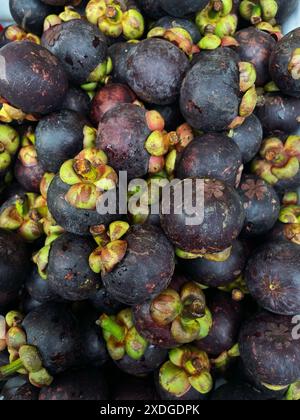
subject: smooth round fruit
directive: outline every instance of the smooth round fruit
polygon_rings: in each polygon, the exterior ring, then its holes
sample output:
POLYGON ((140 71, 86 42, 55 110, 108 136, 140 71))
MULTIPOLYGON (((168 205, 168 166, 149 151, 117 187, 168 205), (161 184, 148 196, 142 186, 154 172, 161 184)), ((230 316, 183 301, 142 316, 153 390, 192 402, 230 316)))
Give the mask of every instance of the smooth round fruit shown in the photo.
POLYGON ((259 152, 263 138, 263 131, 262 126, 259 119, 253 114, 247 118, 243 124, 235 129, 230 134, 232 139, 238 146, 242 154, 242 158, 244 163, 250 162, 256 155, 259 152))
POLYGON ((182 81, 189 67, 189 61, 185 54, 177 47, 168 41, 156 38, 151 38, 140 42, 131 50, 127 56, 126 65, 126 79, 128 84, 135 93, 141 100, 151 104, 166 105, 175 102, 179 94, 182 81))
POLYGON ((41 46, 29 41, 12 42, 0 50, 0 95, 4 97, 9 103, 15 107, 22 109, 23 112, 28 113, 47 114, 56 110, 60 107, 68 88, 67 76, 59 60, 47 50, 41 46))
POLYGON ((246 269, 245 276, 250 292, 257 302, 265 309, 280 315, 296 315, 300 313, 300 248, 296 245, 292 243, 282 242, 270 242, 263 245, 256 250, 249 260, 246 269))
MULTIPOLYGON (((244 221, 244 211, 242 203, 236 191, 230 186, 219 180, 206 179, 199 181, 204 188, 204 201, 193 210, 191 215, 186 213, 187 206, 191 206, 192 202, 184 203, 180 204, 180 209, 176 206, 176 213, 174 208, 176 201, 174 188, 171 189, 171 201, 170 214, 161 214, 161 225, 167 236, 175 246, 185 251, 196 254, 209 254, 223 251, 232 245, 233 241, 237 238, 241 231, 244 221), (202 222, 202 213, 204 217, 202 222)), ((197 190, 196 180, 193 180, 192 194, 193 202, 196 203, 196 195, 201 200, 201 189, 197 190)), ((177 185, 182 187, 185 181, 177 185)))
POLYGON ((251 371, 260 382, 272 386, 287 386, 297 381, 300 376, 300 353, 299 340, 294 340, 292 331, 295 326, 290 317, 279 316, 265 312, 262 312, 245 323, 241 331, 239 341, 239 346, 242 360, 247 370, 251 371))
POLYGON ((124 238, 128 245, 127 252, 124 259, 116 266, 112 272, 101 275, 104 285, 111 296, 123 303, 127 305, 135 305, 152 299, 158 295, 162 291, 167 288, 172 278, 175 267, 175 263, 174 252, 172 246, 160 229, 149 225, 143 226, 133 226, 129 232, 124 238))
POLYGON ((243 169, 241 152, 237 145, 228 137, 224 134, 214 133, 196 137, 184 150, 182 156, 176 169, 176 176, 180 179, 193 178, 209 178, 218 179, 225 182, 233 187, 239 186, 242 169, 243 169))
POLYGON ((178 17, 182 17, 201 10, 202 9, 209 3, 209 0, 159 0, 159 3, 162 8, 167 14, 178 17))

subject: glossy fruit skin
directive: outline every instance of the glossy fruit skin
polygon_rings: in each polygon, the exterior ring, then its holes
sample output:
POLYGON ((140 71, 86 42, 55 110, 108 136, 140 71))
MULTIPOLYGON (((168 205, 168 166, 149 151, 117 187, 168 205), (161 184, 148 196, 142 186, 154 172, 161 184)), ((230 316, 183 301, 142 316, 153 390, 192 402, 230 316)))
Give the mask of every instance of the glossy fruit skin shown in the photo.
POLYGON ((182 156, 176 169, 176 176, 180 179, 193 178, 209 178, 218 179, 228 184, 233 187, 239 185, 242 168, 242 157, 239 147, 228 137, 225 134, 217 133, 203 135, 195 138, 184 150, 182 156))
POLYGON ((243 175, 238 191, 243 202, 245 211, 245 222, 243 232, 244 236, 249 237, 253 237, 265 234, 272 229, 278 219, 280 210, 280 200, 274 188, 266 182, 254 175, 243 175))
POLYGON ((97 401, 106 400, 108 396, 107 384, 101 371, 92 368, 82 370, 66 372, 58 376, 50 387, 44 388, 40 391, 39 400, 42 401, 50 400, 55 401, 63 400, 76 401, 81 401, 85 400, 90 401, 97 401))
POLYGON ((135 305, 133 308, 134 324, 136 328, 140 335, 153 344, 161 348, 167 349, 176 348, 178 344, 171 334, 170 325, 162 326, 156 323, 153 319, 150 312, 151 306, 151 302, 147 301, 142 304, 135 305))
POLYGON ((212 393, 210 400, 214 401, 260 401, 265 400, 264 395, 245 382, 234 382, 232 383, 227 383, 223 385, 212 393))
POLYGON ((29 251, 26 245, 18 235, 14 233, 0 229, 0 308, 10 304, 16 299, 29 271, 30 267, 29 251))
POLYGON ((223 292, 216 292, 208 298, 208 306, 212 314, 213 320, 213 324, 208 336, 201 340, 196 341, 195 344, 199 349, 207 353, 211 356, 217 357, 226 351, 228 351, 237 343, 242 317, 242 307, 240 303, 233 300, 230 294, 223 292))
POLYGON ((11 401, 15 400, 20 401, 38 400, 39 390, 28 382, 26 378, 22 378, 21 376, 18 376, 8 379, 1 391, 0 396, 1 400, 11 401))
POLYGON ((127 58, 130 52, 135 49, 135 44, 126 42, 118 42, 111 45, 108 49, 108 56, 111 58, 113 65, 112 75, 113 81, 125 84, 127 83, 127 63, 126 65, 127 58))
POLYGON ((48 370, 51 375, 56 375, 77 365, 80 357, 80 332, 77 320, 68 308, 64 304, 54 303, 47 303, 30 312, 25 318, 22 324, 27 336, 27 343, 37 347, 43 360, 43 366, 48 370))
POLYGON ((74 86, 70 86, 62 104, 62 109, 67 110, 74 111, 78 113, 83 116, 88 117, 88 116, 90 112, 91 102, 89 96, 81 89, 74 86))
MULTIPOLYGON (((233 188, 221 181, 217 180, 204 179, 204 222, 186 226, 187 217, 185 213, 175 214, 174 209, 174 204, 176 201, 174 197, 174 188, 171 189, 171 209, 170 214, 161 214, 161 225, 167 236, 175 246, 185 251, 196 254, 215 253, 223 251, 232 245, 233 241, 237 238, 240 233, 244 223, 244 211, 242 203, 237 193, 233 188), (225 208, 228 215, 225 219, 225 208)), ((194 185, 192 190, 194 199, 196 199, 196 186, 194 185)), ((197 222, 195 212, 190 218, 197 222)))
POLYGON ((134 376, 141 377, 149 374, 153 372, 157 369, 164 363, 167 358, 168 353, 166 349, 160 348, 151 344, 147 348, 142 358, 138 360, 134 360, 127 355, 126 355, 120 360, 115 362, 119 369, 129 374, 134 376))
POLYGON ((75 19, 52 27, 45 32, 42 37, 42 45, 54 54, 61 62, 68 76, 70 81, 76 85, 80 85, 85 83, 90 75, 98 65, 105 61, 107 57, 107 44, 105 36, 100 32, 96 26, 91 24, 84 20, 75 19))
POLYGON ((150 156, 145 148, 145 143, 151 132, 146 123, 146 110, 136 105, 128 104, 119 104, 104 115, 99 125, 96 145, 107 154, 110 164, 116 171, 127 171, 127 175, 129 179, 142 177, 147 174, 149 165, 150 156))
POLYGON ((137 0, 137 3, 142 10, 145 14, 148 17, 152 19, 157 19, 164 16, 165 15, 165 11, 161 8, 160 3, 159 1, 155 0, 137 0))
POLYGON ((67 160, 72 158, 83 149, 83 129, 87 122, 86 118, 75 112, 67 110, 62 110, 62 111, 48 115, 39 121, 36 130, 36 147, 38 159, 45 172, 50 172, 57 173, 63 163, 67 160))
POLYGON ((238 67, 239 57, 234 51, 227 48, 220 48, 213 51, 203 51, 194 58, 191 69, 186 74, 181 87, 180 100, 181 111, 187 122, 194 128, 206 132, 226 130, 233 121, 238 115, 240 101, 239 82, 239 71, 238 67))
POLYGON ((239 44, 236 50, 240 57, 241 61, 250 62, 255 66, 257 74, 256 86, 263 86, 270 81, 271 78, 269 72, 269 62, 271 54, 276 45, 275 39, 269 34, 251 26, 249 28, 243 29, 236 33, 235 37, 239 44))
POLYGON ((179 28, 177 27, 182 28, 186 30, 190 35, 192 38, 194 44, 196 44, 200 41, 201 37, 201 35, 197 26, 191 21, 187 19, 173 18, 169 16, 165 16, 161 18, 152 26, 157 27, 162 27, 166 29, 179 28))
POLYGON ((50 284, 47 280, 41 278, 38 272, 36 267, 32 270, 31 274, 27 277, 25 285, 26 290, 31 297, 35 300, 41 303, 44 303, 53 301, 57 301, 61 300, 55 292, 51 289, 50 284))
POLYGON ((289 64, 295 50, 300 48, 300 30, 299 28, 292 31, 281 39, 277 44, 272 53, 270 60, 270 73, 274 82, 283 93, 284 94, 297 98, 300 98, 300 80, 293 78, 289 70, 289 64))
POLYGON ((250 292, 257 302, 265 309, 277 314, 291 316, 300 313, 300 264, 299 260, 300 252, 299 246, 292 243, 280 242, 269 242, 258 248, 251 257, 248 262, 245 274, 246 279, 250 292))
POLYGON ((52 215, 58 224, 58 225, 62 227, 68 232, 79 235, 88 236, 90 233, 90 227, 103 224, 106 225, 119 218, 118 215, 101 215, 95 210, 86 210, 78 209, 72 206, 66 201, 65 197, 70 188, 70 186, 61 181, 60 176, 57 174, 51 183, 48 191, 47 200, 48 207, 52 215))
POLYGON ((16 179, 22 186, 26 191, 31 192, 39 193, 40 189, 40 183, 45 171, 38 161, 36 165, 30 166, 25 166, 21 160, 19 156, 15 163, 14 170, 14 174, 16 179))
POLYGON ((267 384, 279 386, 287 386, 297 381, 300 375, 300 350, 298 340, 294 340, 292 334, 292 330, 294 326, 290 317, 280 316, 265 312, 261 312, 245 323, 240 333, 239 346, 242 360, 247 370, 251 370, 259 381, 267 384))
POLYGON ((27 32, 31 32, 38 35, 41 35, 43 31, 43 26, 45 18, 49 15, 59 13, 61 9, 59 8, 54 8, 41 2, 40 0, 10 0, 9 3, 10 12, 15 22, 20 26, 27 32))
POLYGON ((285 224, 278 221, 274 226, 272 230, 267 234, 266 238, 268 241, 279 242, 286 242, 288 243, 293 242, 293 236, 291 232, 289 232, 290 225, 289 224, 285 224))
POLYGON ((265 134, 268 134, 277 131, 283 132, 289 134, 295 132, 299 126, 298 118, 300 113, 300 99, 285 96, 279 93, 269 94, 264 95, 262 102, 257 105, 256 114, 262 124, 265 134))
POLYGON ((126 78, 127 82, 130 87, 142 101, 152 104, 163 105, 171 104, 176 101, 179 94, 182 81, 189 67, 189 62, 187 56, 177 47, 168 41, 156 38, 152 38, 142 41, 135 45, 135 48, 131 49, 127 57, 126 64, 127 68, 126 73, 126 78))
POLYGON ((222 262, 210 261, 204 258, 198 258, 194 260, 179 260, 181 266, 184 272, 191 280, 199 282, 204 285, 211 287, 218 287, 225 286, 235 281, 243 272, 246 262, 246 251, 241 241, 235 240, 232 245, 231 255, 226 261, 222 262))
POLYGON ((155 297, 162 291, 168 287, 174 273, 175 265, 174 251, 171 244, 164 235, 161 229, 149 225, 141 226, 136 226, 132 227, 128 234, 124 238, 128 244, 127 253, 124 258, 114 269, 111 273, 107 273, 102 276, 103 283, 110 295, 121 302, 127 305, 133 305, 142 303, 155 297))
POLYGON ((210 1, 206 0, 159 0, 160 4, 163 10, 169 14, 169 15, 177 17, 182 17, 195 12, 199 11, 205 7, 208 3, 210 1))
POLYGON ((118 83, 112 83, 104 86, 98 91, 93 99, 91 107, 90 118, 96 127, 97 127, 105 114, 116 106, 120 104, 130 104, 134 102, 136 98, 135 94, 126 85, 118 83))
POLYGON ((68 85, 67 76, 58 59, 43 47, 28 41, 22 41, 8 44, 1 49, 0 56, 1 63, 5 66, 5 72, 1 72, 0 81, 0 95, 4 97, 9 103, 27 113, 47 114, 58 109, 67 91, 68 85))
POLYGON ((253 114, 249 117, 248 117, 242 125, 233 130, 232 136, 232 140, 237 144, 242 154, 242 158, 244 163, 249 163, 256 155, 259 152, 263 138, 263 131, 262 126, 259 119, 253 114))
POLYGON ((89 265, 89 257, 95 248, 95 244, 93 240, 89 238, 80 238, 76 235, 69 233, 65 233, 53 242, 49 256, 47 272, 47 281, 49 281, 50 288, 58 293, 61 298, 73 301, 78 301, 88 299, 97 289, 101 285, 99 276, 92 271, 89 265))

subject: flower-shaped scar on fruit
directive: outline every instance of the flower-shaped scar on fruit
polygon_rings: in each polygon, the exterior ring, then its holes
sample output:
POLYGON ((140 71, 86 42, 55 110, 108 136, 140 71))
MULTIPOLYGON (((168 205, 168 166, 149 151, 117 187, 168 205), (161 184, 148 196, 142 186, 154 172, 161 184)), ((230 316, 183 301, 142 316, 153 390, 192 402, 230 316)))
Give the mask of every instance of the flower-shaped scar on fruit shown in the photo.
POLYGON ((289 136, 277 137, 270 137, 265 140, 259 153, 260 156, 252 162, 252 171, 267 182, 272 185, 281 190, 290 190, 297 187, 299 185, 300 173, 300 136, 294 135, 289 136))
POLYGON ((156 370, 166 359, 167 355, 167 351, 148 343, 137 331, 134 325, 132 313, 131 309, 125 309, 116 316, 108 316, 104 313, 96 323, 102 328, 104 338, 106 342, 108 352, 119 368, 130 374, 141 376, 148 374, 156 370))
POLYGON ((201 287, 197 283, 191 282, 186 282, 179 292, 170 287, 164 291, 152 301, 139 305, 135 306, 133 311, 135 325, 140 334, 151 343, 163 348, 172 348, 182 344, 190 343, 195 340, 199 340, 207 336, 212 326, 212 317, 210 312, 206 305, 206 299, 201 287))
POLYGON ((69 190, 65 196, 66 201, 71 205, 79 209, 96 210, 97 200, 100 199, 103 192, 116 188, 118 181, 118 177, 114 169, 107 165, 107 158, 104 152, 93 148, 86 148, 73 159, 66 161, 62 166, 60 170, 60 177, 62 181, 70 186, 69 190))
POLYGON ((130 5, 128 1, 108 0, 90 0, 86 7, 86 16, 89 22, 98 26, 101 32, 103 32, 107 37, 117 38, 122 35, 128 40, 132 40, 141 38, 144 32, 144 20, 143 16, 137 8, 130 5))
POLYGON ((37 387, 49 386, 52 382, 53 378, 43 366, 42 359, 37 348, 27 344, 27 340, 26 333, 21 325, 24 318, 22 314, 16 311, 11 311, 6 315, 5 319, 0 319, 1 329, 5 329, 5 340, 2 339, 2 350, 7 349, 9 353, 9 359, 10 363, 8 365, 0 367, 0 381, 15 373, 18 373, 24 375, 28 375, 31 384, 37 387))
POLYGON ((174 349, 169 352, 169 361, 162 365, 159 371, 158 384, 158 389, 160 396, 164 399, 176 399, 193 400, 205 399, 205 395, 209 393, 213 387, 213 380, 210 371, 210 362, 207 354, 190 345, 186 345, 179 348, 174 349))

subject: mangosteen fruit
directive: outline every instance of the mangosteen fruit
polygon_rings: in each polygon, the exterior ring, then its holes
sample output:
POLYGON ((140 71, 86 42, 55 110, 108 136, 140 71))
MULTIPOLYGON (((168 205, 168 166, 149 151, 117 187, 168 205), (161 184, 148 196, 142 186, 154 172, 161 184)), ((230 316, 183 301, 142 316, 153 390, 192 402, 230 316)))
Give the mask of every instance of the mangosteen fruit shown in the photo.
POLYGON ((286 35, 278 42, 274 49, 270 58, 270 73, 274 82, 283 94, 298 98, 300 98, 300 63, 299 65, 300 57, 300 29, 298 28, 286 35))
POLYGON ((245 273, 247 284, 250 292, 257 302, 265 309, 277 314, 290 316, 297 315, 300 311, 300 295, 299 272, 300 268, 299 261, 300 250, 297 244, 282 242, 269 242, 264 244, 253 253, 248 262, 245 273))
POLYGON ((106 400, 108 397, 107 385, 103 374, 100 370, 91 368, 87 368, 79 370, 71 371, 63 373, 57 376, 51 386, 41 390, 39 397, 40 402, 49 400, 56 401, 62 400, 63 401, 99 401, 106 400))
POLYGON ((222 287, 231 284, 241 276, 245 267, 246 261, 246 251, 243 243, 236 239, 232 244, 230 255, 225 261, 215 261, 204 258, 188 259, 180 259, 179 262, 185 274, 192 280, 210 287, 222 287))
POLYGON ((58 13, 62 9, 52 7, 44 3, 39 0, 10 0, 9 3, 10 12, 12 16, 16 23, 22 27, 25 31, 33 33, 37 35, 41 35, 43 31, 43 26, 45 18, 49 15, 58 13))
POLYGON ((93 239, 80 237, 70 233, 67 233, 62 235, 52 243, 48 261, 47 274, 47 280, 51 289, 64 299, 74 301, 86 300, 101 286, 101 279, 91 269, 89 265, 89 256, 95 247, 93 239))
POLYGON ((41 41, 43 46, 59 59, 70 81, 76 85, 81 85, 87 82, 98 82, 106 73, 107 49, 107 42, 105 36, 99 31, 97 27, 82 19, 75 19, 50 27, 43 35, 41 41), (102 73, 102 66, 105 66, 102 73))
POLYGON ((242 157, 244 164, 249 163, 256 155, 260 149, 263 138, 263 131, 262 126, 259 119, 253 114, 247 118, 243 124, 236 128, 230 131, 229 135, 232 139, 238 146, 242 154, 242 157))
POLYGON ((272 52, 276 45, 275 39, 268 33, 260 30, 254 27, 250 27, 241 30, 236 33, 235 37, 239 45, 236 50, 242 61, 251 62, 255 67, 257 75, 256 84, 258 86, 265 86, 271 79, 269 71, 269 62, 272 52))
POLYGON ((0 229, 0 303, 0 307, 5 307, 14 301, 17 297, 23 285, 30 267, 29 251, 22 239, 15 233, 0 229))
POLYGON ((126 85, 118 83, 111 83, 102 87, 96 94, 93 99, 91 107, 90 118, 96 127, 102 119, 106 112, 112 109, 116 106, 120 104, 130 104, 134 102, 136 98, 135 94, 126 85))
POLYGON ((278 196, 273 187, 263 180, 254 175, 243 175, 238 191, 243 202, 245 213, 245 221, 243 233, 246 237, 253 237, 265 234, 272 229, 278 219, 280 210, 280 201, 278 196))
POLYGON ((176 168, 176 176, 180 179, 193 178, 209 178, 218 179, 233 187, 237 187, 240 182, 241 174, 243 169, 241 152, 238 146, 228 137, 224 134, 218 133, 212 133, 197 137, 186 147, 176 168))
POLYGON ((174 273, 175 265, 174 251, 171 244, 160 229, 154 226, 146 225, 142 226, 133 226, 124 238, 127 243, 127 251, 125 256, 121 262, 110 272, 102 273, 102 277, 103 283, 110 295, 117 300, 127 305, 133 305, 142 303, 155 297, 168 286, 174 273))
POLYGON ((64 162, 73 157, 82 150, 84 138, 84 128, 87 123, 85 118, 76 112, 68 110, 63 110, 56 113, 51 114, 41 119, 38 124, 35 132, 36 138, 36 148, 38 160, 44 171, 57 173, 64 162))
POLYGON ((60 107, 68 88, 68 83, 67 76, 63 68, 58 59, 45 48, 32 42, 25 41, 11 43, 2 48, 0 54, 1 69, 0 84, 0 95, 8 101, 11 105, 20 109, 27 114, 47 114, 56 110, 60 107))
POLYGON ((187 122, 194 128, 205 132, 218 131, 222 131, 239 126, 248 117, 252 114, 256 105, 257 97, 255 89, 256 72, 254 66, 250 63, 241 61, 237 53, 228 48, 218 48, 212 51, 203 51, 195 57, 192 67, 187 73, 181 86, 180 101, 181 111, 187 122), (246 75, 247 83, 243 82, 246 75))
POLYGON ((277 131, 289 134, 294 133, 299 127, 300 101, 298 98, 290 97, 284 95, 278 92, 279 93, 271 93, 263 95, 258 102, 256 110, 256 114, 262 124, 265 134, 267 135, 277 131))
POLYGON ((159 105, 163 105, 172 104, 178 98, 182 81, 189 67, 189 61, 185 53, 172 43, 163 39, 154 38, 150 38, 137 43, 129 52, 127 56, 126 63, 127 68, 126 73, 126 81, 129 86, 141 100, 147 103, 159 105))
POLYGON ((293 329, 295 326, 292 322, 292 318, 273 314, 266 312, 261 312, 245 322, 241 330, 239 340, 239 346, 242 360, 247 370, 252 372, 259 381, 271 389, 282 387, 286 387, 298 380, 300 376, 300 353, 299 340, 293 338, 293 329))
POLYGON ((167 236, 176 247, 183 251, 197 255, 214 254, 224 251, 230 247, 235 239, 239 236, 243 226, 245 216, 242 202, 238 194, 233 188, 222 181, 207 178, 205 179, 199 179, 185 180, 178 182, 174 188, 171 187, 170 196, 170 212, 168 211, 169 203, 166 202, 163 206, 161 217, 161 225, 167 236), (175 212, 175 203, 178 201, 176 197, 178 192, 183 190, 187 182, 192 185, 190 197, 184 202, 180 203, 180 209, 177 205, 175 212), (190 207, 194 202, 198 204, 192 208, 190 207))

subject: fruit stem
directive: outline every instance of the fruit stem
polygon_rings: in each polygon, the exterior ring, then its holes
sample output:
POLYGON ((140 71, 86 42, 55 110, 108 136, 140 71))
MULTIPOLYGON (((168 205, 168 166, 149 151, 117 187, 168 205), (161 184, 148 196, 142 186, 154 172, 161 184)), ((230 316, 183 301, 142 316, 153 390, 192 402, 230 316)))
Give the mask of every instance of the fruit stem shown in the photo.
POLYGON ((124 327, 120 326, 118 323, 108 316, 104 314, 105 315, 102 315, 97 323, 97 324, 101 326, 101 328, 112 335, 115 339, 119 341, 119 342, 124 341, 125 337, 125 331, 124 327))
POLYGON ((15 373, 19 370, 23 368, 23 364, 20 358, 8 364, 0 367, 0 380, 15 373))

